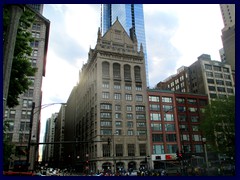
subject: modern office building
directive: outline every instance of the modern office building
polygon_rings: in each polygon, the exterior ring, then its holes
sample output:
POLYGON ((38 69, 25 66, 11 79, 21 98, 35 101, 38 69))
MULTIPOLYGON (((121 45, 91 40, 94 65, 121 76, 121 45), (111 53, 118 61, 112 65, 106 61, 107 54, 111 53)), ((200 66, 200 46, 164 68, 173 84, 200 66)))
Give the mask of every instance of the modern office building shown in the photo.
POLYGON ((232 73, 231 66, 222 62, 218 61, 211 60, 210 55, 204 54, 198 57, 198 60, 188 67, 180 68, 177 74, 173 75, 166 79, 166 81, 158 83, 157 86, 160 89, 170 90, 180 92, 187 92, 201 94, 207 94, 209 99, 209 100, 217 98, 224 98, 235 94, 235 85, 232 73))
POLYGON ((101 7, 101 29, 102 35, 104 35, 112 25, 112 23, 116 21, 117 18, 122 25, 129 36, 131 36, 130 28, 134 33, 135 33, 137 38, 138 44, 138 50, 140 50, 140 47, 142 43, 145 60, 145 65, 147 80, 147 85, 149 85, 148 74, 147 50, 145 34, 144 15, 143 9, 143 5, 141 4, 102 4, 101 7))
POLYGON ((66 135, 65 139, 71 140, 76 140, 80 142, 72 145, 66 145, 64 149, 67 155, 65 162, 73 162, 77 161, 78 167, 74 167, 84 171, 91 171, 96 172, 104 170, 106 171, 110 170, 114 172, 121 169, 129 170, 130 169, 137 169, 141 166, 146 166, 146 157, 150 155, 148 143, 149 141, 148 123, 147 96, 146 91, 147 87, 146 82, 145 62, 142 45, 138 51, 137 43, 133 37, 128 35, 118 19, 116 20, 106 33, 102 36, 99 28, 97 43, 94 49, 89 50, 87 63, 82 66, 79 78, 79 83, 71 95, 66 107, 74 103, 75 105, 71 115, 67 108, 66 120, 74 117, 73 123, 65 123, 66 135), (71 129, 74 134, 66 132, 71 129))
MULTIPOLYGON (((30 142, 34 143, 39 142, 40 128, 40 115, 41 109, 42 93, 41 89, 42 85, 42 79, 45 74, 46 58, 48 46, 49 32, 50 25, 50 21, 43 16, 42 17, 41 11, 35 10, 32 5, 25 5, 25 9, 26 8, 32 11, 36 14, 36 18, 30 30, 35 41, 31 43, 32 50, 33 48, 32 54, 29 58, 32 64, 32 66, 38 69, 35 75, 29 78, 32 82, 32 84, 27 91, 23 94, 19 96, 19 105, 15 107, 10 109, 6 109, 5 113, 4 120, 9 122, 9 128, 6 133, 10 142, 12 142, 16 147, 15 153, 11 155, 10 169, 22 169, 26 168, 27 154, 28 142, 31 128, 31 136, 30 142), (33 120, 31 124, 30 120, 31 112, 33 103, 35 103, 35 108, 33 112, 33 120), (32 123, 32 128, 29 127, 32 123)), ((38 160, 38 146, 30 146, 29 159, 30 164, 29 169, 30 170, 34 169, 34 165, 38 160)), ((43 8, 43 4, 39 5, 38 4, 39 10, 43 8)))

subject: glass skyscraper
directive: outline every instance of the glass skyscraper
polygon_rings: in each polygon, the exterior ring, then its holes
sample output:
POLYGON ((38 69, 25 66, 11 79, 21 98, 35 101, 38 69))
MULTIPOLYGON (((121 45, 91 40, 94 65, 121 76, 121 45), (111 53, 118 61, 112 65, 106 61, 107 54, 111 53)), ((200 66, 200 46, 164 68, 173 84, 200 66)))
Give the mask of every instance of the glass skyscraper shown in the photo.
POLYGON ((143 4, 102 4, 101 7, 101 31, 103 36, 111 26, 116 20, 118 18, 119 21, 123 26, 125 30, 128 34, 130 37, 130 30, 132 27, 136 35, 138 43, 138 49, 140 49, 140 44, 142 44, 145 58, 145 62, 147 86, 149 86, 148 73, 147 48, 146 50, 145 28, 144 25, 143 4))

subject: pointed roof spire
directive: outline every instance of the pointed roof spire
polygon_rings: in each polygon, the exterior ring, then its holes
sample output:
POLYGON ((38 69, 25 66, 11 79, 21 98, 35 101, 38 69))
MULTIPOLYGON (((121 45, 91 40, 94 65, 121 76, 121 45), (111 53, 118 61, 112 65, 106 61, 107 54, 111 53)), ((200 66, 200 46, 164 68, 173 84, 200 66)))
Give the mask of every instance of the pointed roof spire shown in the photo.
POLYGON ((100 26, 98 29, 98 37, 97 41, 99 42, 101 39, 102 38, 101 33, 100 26))

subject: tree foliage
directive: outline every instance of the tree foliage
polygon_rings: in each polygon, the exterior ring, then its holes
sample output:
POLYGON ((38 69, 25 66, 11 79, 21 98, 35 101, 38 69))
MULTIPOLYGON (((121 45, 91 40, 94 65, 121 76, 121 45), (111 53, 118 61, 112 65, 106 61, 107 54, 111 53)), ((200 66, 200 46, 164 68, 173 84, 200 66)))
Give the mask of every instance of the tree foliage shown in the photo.
MULTIPOLYGON (((34 40, 32 37, 31 32, 28 30, 32 25, 35 19, 34 13, 29 10, 28 11, 27 7, 20 18, 17 34, 14 52, 11 74, 10 80, 9 89, 7 100, 7 106, 10 108, 15 106, 19 104, 18 99, 19 95, 23 93, 28 89, 31 84, 31 82, 28 77, 30 76, 34 76, 37 69, 32 67, 29 59, 28 56, 31 56, 32 50, 30 43, 34 40)), ((4 41, 6 41, 6 36, 9 24, 10 15, 9 4, 8 6, 4 6, 3 25, 3 29, 4 41)))
POLYGON ((226 99, 222 99, 212 100, 210 104, 206 106, 204 111, 203 114, 203 120, 201 123, 200 127, 211 146, 212 150, 222 154, 225 154, 230 157, 235 157, 235 96, 233 96, 226 99))

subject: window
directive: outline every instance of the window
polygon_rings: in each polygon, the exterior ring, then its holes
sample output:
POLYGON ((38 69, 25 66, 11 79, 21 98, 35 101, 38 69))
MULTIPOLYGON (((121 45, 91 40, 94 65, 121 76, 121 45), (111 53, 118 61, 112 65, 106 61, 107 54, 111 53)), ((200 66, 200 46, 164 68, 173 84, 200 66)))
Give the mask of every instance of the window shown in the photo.
POLYGON ((111 113, 103 112, 101 112, 100 115, 101 118, 111 118, 111 113))
POLYGON ((191 107, 188 108, 189 112, 195 113, 196 111, 197 113, 197 108, 191 107))
POLYGON ((143 99, 142 95, 137 94, 136 97, 136 101, 141 102, 143 101, 143 99))
POLYGON ((166 142, 176 142, 176 134, 166 134, 166 142))
POLYGON ((182 106, 178 106, 178 108, 177 106, 178 112, 185 112, 186 111, 186 107, 182 106))
POLYGON ((127 80, 131 80, 131 69, 130 65, 124 65, 124 79, 127 80))
POLYGON ((119 93, 115 93, 114 95, 114 99, 117 100, 121 100, 121 94, 119 93))
POLYGON ((142 136, 146 136, 146 131, 144 130, 139 130, 138 132, 137 130, 137 135, 142 136))
POLYGON ((149 96, 149 101, 152 102, 160 102, 160 100, 159 96, 149 96))
POLYGON ((146 127, 146 123, 144 122, 138 122, 137 125, 137 127, 146 127))
POLYGON ((31 115, 31 111, 28 111, 22 110, 21 118, 24 119, 29 119, 31 115))
POLYGON ((30 42, 30 46, 33 48, 38 48, 39 44, 39 41, 32 41, 34 42, 30 42))
POLYGON ((191 116, 191 122, 199 122, 199 117, 197 116, 191 116))
POLYGON ((114 89, 116 90, 120 90, 121 88, 121 86, 119 82, 114 82, 114 89))
POLYGON ((216 84, 219 85, 224 85, 224 81, 222 80, 216 80, 216 84))
POLYGON ((167 153, 171 153, 172 154, 176 153, 177 149, 177 145, 175 144, 167 144, 167 153))
POLYGON ((134 135, 133 130, 128 130, 127 133, 127 135, 132 136, 134 135))
POLYGON ((205 99, 199 99, 199 104, 200 106, 204 106, 207 105, 207 100, 205 99))
POLYGON ((173 106, 171 105, 163 105, 163 110, 165 113, 170 112, 174 111, 173 110, 173 106))
POLYGON ((136 112, 145 112, 145 106, 136 106, 136 112))
POLYGON ((165 124, 165 131, 175 131, 175 125, 173 124, 165 124))
POLYGON ((103 62, 102 65, 102 76, 105 77, 109 77, 109 63, 107 62, 103 62))
POLYGON ((126 83, 125 86, 125 90, 132 90, 132 88, 131 84, 126 83))
POLYGON ((16 111, 14 110, 10 110, 9 118, 15 118, 16 111))
POLYGON ((102 150, 103 154, 103 157, 110 157, 110 145, 106 144, 102 144, 102 148, 103 152, 102 150))
POLYGON ((231 77, 232 76, 225 74, 224 74, 224 78, 227 79, 229 79, 230 81, 231 77))
POLYGON ((185 103, 185 98, 176 98, 177 103, 185 103))
POLYGON ((196 153, 202 153, 203 152, 203 148, 202 144, 195 144, 194 147, 196 153))
POLYGON ((134 69, 135 81, 137 82, 141 82, 141 73, 140 75, 141 70, 139 66, 135 66, 134 69))
POLYGON ((121 144, 116 144, 116 156, 118 157, 123 156, 123 145, 121 144))
POLYGON ((209 77, 213 77, 213 72, 210 72, 206 71, 206 76, 209 77))
POLYGON ((227 68, 223 67, 223 72, 229 73, 229 68, 227 68))
POLYGON ((217 95, 213 93, 210 93, 210 98, 217 98, 217 95))
POLYGON ((163 142, 163 134, 152 134, 152 142, 163 142))
POLYGON ((110 104, 105 103, 101 103, 100 105, 100 109, 105 110, 111 110, 112 109, 112 105, 110 104))
POLYGON ((227 92, 229 93, 233 93, 233 89, 231 88, 227 88, 227 92))
POLYGON ((151 123, 151 127, 152 131, 162 131, 162 125, 158 123, 151 123))
POLYGON ((121 113, 115 113, 115 118, 117 119, 121 119, 121 113))
POLYGON ((174 121, 174 117, 173 114, 164 114, 164 121, 174 121))
POLYGON ((164 145, 153 145, 153 154, 164 154, 165 153, 164 150, 164 145))
POLYGON ((172 97, 162 97, 162 102, 164 102, 171 103, 172 101, 172 97))
POLYGON ((129 144, 127 145, 128 149, 128 156, 135 156, 135 145, 133 144, 129 144))
POLYGON ((12 121, 7 121, 8 124, 7 129, 9 132, 10 132, 14 130, 14 122, 12 121))
POLYGON ((187 99, 189 105, 190 104, 196 104, 197 102, 197 100, 195 99, 189 99, 191 98, 187 99))
POLYGON ((146 156, 146 151, 147 147, 146 149, 146 144, 139 144, 140 157, 141 156, 146 156))
POLYGON ((110 121, 101 121, 100 123, 101 127, 111 127, 112 126, 112 122, 110 121))
POLYGON ((131 105, 127 105, 126 108, 127 111, 130 112, 132 111, 132 106, 131 105))
POLYGON ((35 90, 31 89, 29 89, 24 93, 24 97, 33 97, 33 91, 35 90))
POLYGON ((208 86, 210 92, 211 91, 216 91, 216 90, 215 86, 208 86))
POLYGON ((115 105, 115 111, 121 111, 121 105, 115 105))
POLYGON ((232 82, 228 81, 225 81, 226 86, 232 86, 232 82))
POLYGON ((101 135, 112 135, 112 130, 108 129, 101 129, 100 132, 101 135))
POLYGON ((133 122, 132 121, 128 121, 127 123, 127 127, 130 128, 134 127, 133 126, 133 122))
POLYGON ((223 78, 223 75, 220 73, 213 73, 215 74, 215 78, 223 78))
POLYGON ((136 91, 142 91, 142 85, 140 84, 136 84, 136 91))
POLYGON ((32 30, 35 30, 40 31, 41 29, 41 25, 39 24, 35 24, 35 22, 32 26, 32 30))
POLYGON ((105 81, 103 81, 102 86, 103 89, 109 89, 109 82, 105 81))
POLYGON ((160 105, 158 104, 150 104, 150 110, 153 111, 160 111, 160 105))
POLYGON ((105 99, 109 99, 110 97, 110 96, 109 92, 102 92, 102 98, 105 99))
POLYGON ((115 124, 116 127, 122 127, 122 122, 120 121, 116 121, 115 124))
POLYGON ((113 66, 113 78, 117 78, 117 79, 121 78, 121 76, 120 73, 121 75, 120 70, 120 64, 116 63, 114 63, 113 66))
POLYGON ((178 117, 179 121, 184 122, 186 121, 186 115, 178 115, 178 117))
POLYGON ((205 65, 205 69, 208 70, 212 70, 212 65, 206 64, 205 65))
POLYGON ((214 79, 207 79, 207 82, 210 84, 214 84, 214 79))
POLYGON ((217 87, 218 92, 226 92, 224 87, 217 87))
POLYGON ((136 119, 139 120, 145 120, 146 119, 145 114, 136 114, 136 119))
POLYGON ((40 33, 38 32, 32 32, 32 37, 35 38, 40 38, 40 33))
POLYGON ((221 71, 221 67, 219 66, 213 66, 214 71, 221 71))
POLYGON ((197 134, 193 135, 192 136, 193 140, 196 141, 202 141, 202 139, 201 135, 197 135, 199 134, 195 135, 197 134))
POLYGON ((129 119, 133 119, 133 114, 131 113, 127 113, 126 115, 127 117, 125 118, 129 119))
POLYGON ((160 113, 150 113, 150 117, 151 121, 161 121, 161 117, 160 113))
POLYGON ((188 131, 188 126, 184 124, 183 124, 179 125, 180 132, 181 131, 188 131))
POLYGON ((32 56, 37 57, 38 55, 38 50, 33 50, 32 52, 32 56))
POLYGON ((132 94, 125 94, 125 100, 128 101, 132 101, 132 94))
POLYGON ((192 131, 199 131, 199 126, 195 125, 192 126, 192 131))

